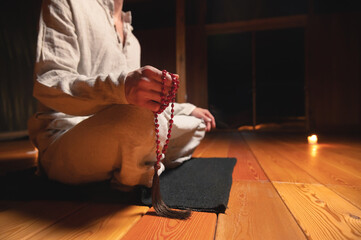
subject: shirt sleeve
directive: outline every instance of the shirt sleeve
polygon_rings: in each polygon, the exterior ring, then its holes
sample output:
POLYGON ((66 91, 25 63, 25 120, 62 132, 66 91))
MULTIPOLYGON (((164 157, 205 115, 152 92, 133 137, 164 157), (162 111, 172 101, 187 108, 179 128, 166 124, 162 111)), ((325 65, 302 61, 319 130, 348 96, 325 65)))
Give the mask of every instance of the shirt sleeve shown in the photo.
POLYGON ((121 71, 117 73, 109 73, 93 76, 87 76, 79 74, 77 70, 80 59, 79 46, 78 37, 76 33, 76 28, 73 22, 72 13, 70 8, 66 1, 44 1, 40 18, 35 69, 34 95, 41 103, 54 110, 68 114, 80 116, 90 115, 99 111, 112 104, 127 104, 124 91, 124 83, 127 72, 121 71))

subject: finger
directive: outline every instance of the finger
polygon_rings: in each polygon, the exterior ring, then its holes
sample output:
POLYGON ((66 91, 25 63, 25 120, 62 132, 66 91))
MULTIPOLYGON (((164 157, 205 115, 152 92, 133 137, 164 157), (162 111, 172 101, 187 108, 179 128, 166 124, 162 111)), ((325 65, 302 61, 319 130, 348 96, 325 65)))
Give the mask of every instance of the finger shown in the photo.
POLYGON ((206 125, 206 130, 208 133, 211 129, 211 123, 209 122, 206 123, 207 127, 206 125))
MULTIPOLYGON (((161 83, 163 82, 162 75, 162 71, 159 70, 151 66, 145 66, 144 68, 143 66, 143 71, 142 71, 145 76, 149 78, 153 79, 161 83)), ((165 85, 168 86, 172 86, 172 79, 170 75, 171 74, 166 74, 166 78, 165 85)))
POLYGON ((206 115, 210 120, 211 124, 213 128, 216 128, 216 124, 214 116, 208 111, 207 110, 206 115))
MULTIPOLYGON (((153 79, 149 79, 145 77, 144 78, 143 77, 144 81, 143 80, 142 85, 143 83, 142 88, 146 89, 144 90, 149 90, 157 92, 160 94, 162 93, 162 89, 163 87, 162 83, 157 81, 153 79)), ((170 91, 171 87, 167 86, 165 86, 165 91, 168 92, 170 91)))
POLYGON ((144 107, 154 112, 158 112, 160 108, 160 104, 156 102, 152 101, 146 101, 143 106, 144 107))
POLYGON ((145 99, 159 103, 161 102, 161 94, 158 92, 154 91, 150 90, 152 91, 144 91, 143 95, 145 99))

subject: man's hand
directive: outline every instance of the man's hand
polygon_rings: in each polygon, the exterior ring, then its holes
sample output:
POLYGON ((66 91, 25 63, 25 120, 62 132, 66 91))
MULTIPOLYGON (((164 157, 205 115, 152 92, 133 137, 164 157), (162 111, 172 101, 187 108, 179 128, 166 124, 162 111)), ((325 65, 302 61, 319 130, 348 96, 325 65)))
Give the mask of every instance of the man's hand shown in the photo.
MULTIPOLYGON (((125 96, 128 102, 129 103, 138 106, 146 108, 154 112, 158 111, 160 107, 161 98, 162 90, 162 71, 159 70, 151 66, 144 66, 144 67, 129 73, 126 78, 125 83, 125 96)), ((165 84, 165 91, 168 92, 170 91, 172 84, 172 80, 169 74, 167 74, 165 84)))
POLYGON ((206 109, 199 108, 197 107, 192 111, 191 115, 201 119, 203 119, 206 124, 206 130, 207 132, 211 130, 211 129, 216 127, 215 119, 211 113, 206 109))

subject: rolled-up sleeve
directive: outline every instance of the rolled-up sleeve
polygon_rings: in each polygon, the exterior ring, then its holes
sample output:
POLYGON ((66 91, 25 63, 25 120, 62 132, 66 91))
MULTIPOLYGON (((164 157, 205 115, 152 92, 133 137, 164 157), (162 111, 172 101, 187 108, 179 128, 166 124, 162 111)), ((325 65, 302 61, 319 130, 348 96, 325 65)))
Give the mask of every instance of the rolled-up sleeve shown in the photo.
POLYGON ((35 67, 35 72, 34 95, 41 103, 54 110, 68 114, 80 116, 90 115, 95 113, 110 105, 117 104, 127 104, 124 92, 124 83, 127 72, 120 70, 118 72, 99 74, 92 76, 88 76, 79 74, 78 67, 80 59, 79 43, 76 28, 73 20, 72 11, 66 1, 51 1, 47 0, 43 5, 42 12, 40 18, 37 51, 37 57, 35 67))

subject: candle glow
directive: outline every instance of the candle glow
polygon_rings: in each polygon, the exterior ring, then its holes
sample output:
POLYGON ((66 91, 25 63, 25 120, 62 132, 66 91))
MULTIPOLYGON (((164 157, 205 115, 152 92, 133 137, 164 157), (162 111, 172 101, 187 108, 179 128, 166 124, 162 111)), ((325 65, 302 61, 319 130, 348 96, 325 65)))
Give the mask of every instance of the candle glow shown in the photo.
POLYGON ((318 138, 316 137, 318 136, 314 134, 310 136, 308 136, 308 143, 311 144, 317 144, 318 138))

